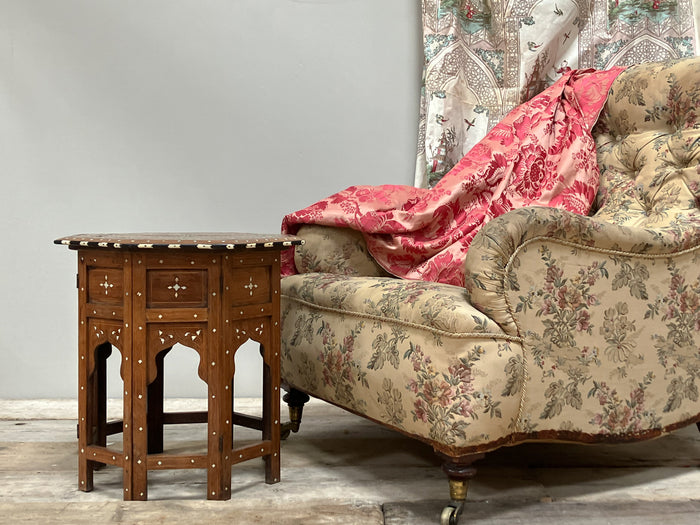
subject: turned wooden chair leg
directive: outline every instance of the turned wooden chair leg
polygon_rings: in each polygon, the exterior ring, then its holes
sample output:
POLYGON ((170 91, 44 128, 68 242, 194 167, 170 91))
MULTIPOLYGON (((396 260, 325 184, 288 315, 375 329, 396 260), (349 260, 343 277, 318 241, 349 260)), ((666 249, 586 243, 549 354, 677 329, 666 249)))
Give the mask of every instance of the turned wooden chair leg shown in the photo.
POLYGON ((304 404, 308 402, 310 398, 307 394, 291 388, 288 393, 284 395, 283 399, 288 405, 290 418, 289 422, 282 425, 281 432, 281 439, 285 439, 289 436, 290 432, 298 433, 302 418, 304 404))
POLYGON ((440 525, 457 525, 462 512, 467 495, 469 482, 475 475, 477 471, 473 463, 484 457, 484 454, 478 454, 463 456, 452 457, 438 452, 438 455, 443 459, 442 469, 448 477, 450 490, 450 503, 442 510, 440 525))

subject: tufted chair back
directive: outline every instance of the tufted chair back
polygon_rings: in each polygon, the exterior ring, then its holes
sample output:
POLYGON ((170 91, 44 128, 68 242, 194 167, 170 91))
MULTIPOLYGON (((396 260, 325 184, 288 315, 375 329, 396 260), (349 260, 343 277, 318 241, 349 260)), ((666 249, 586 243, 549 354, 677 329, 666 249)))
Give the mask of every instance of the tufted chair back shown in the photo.
POLYGON ((624 226, 661 230, 658 235, 676 237, 663 240, 677 243, 690 242, 700 227, 700 96, 700 56, 671 62, 642 64, 628 68, 613 83, 606 105, 593 132, 597 145, 601 182, 596 202, 595 218, 624 226))

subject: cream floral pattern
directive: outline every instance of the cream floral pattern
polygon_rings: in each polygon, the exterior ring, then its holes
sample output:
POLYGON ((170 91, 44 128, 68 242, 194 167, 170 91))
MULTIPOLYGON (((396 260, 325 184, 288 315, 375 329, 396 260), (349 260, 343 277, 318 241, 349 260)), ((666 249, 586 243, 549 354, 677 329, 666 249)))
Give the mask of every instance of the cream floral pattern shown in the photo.
POLYGON ((454 455, 484 451, 527 440, 628 441, 656 436, 700 419, 700 99, 700 58, 630 68, 616 79, 595 131, 602 180, 594 212, 588 217, 553 208, 525 207, 489 221, 471 243, 465 266, 465 287, 397 279, 383 275, 369 264, 361 242, 317 229, 306 240, 303 272, 283 279, 282 370, 286 383, 430 443, 438 450, 454 455), (331 253, 344 251, 364 268, 360 272, 331 253))
POLYGON ((312 225, 306 225, 301 228, 299 233, 310 243, 313 249, 302 246, 295 250, 294 258, 296 267, 301 273, 326 272, 348 275, 377 276, 384 276, 388 275, 374 260, 369 254, 361 233, 347 228, 335 228, 331 229, 312 225))
POLYGON ((505 404, 511 411, 515 409, 523 380, 522 356, 516 355, 511 343, 514 338, 508 336, 497 325, 464 301, 464 290, 450 285, 375 277, 351 277, 339 274, 307 273, 284 278, 283 300, 282 357, 285 381, 291 385, 410 433, 414 427, 423 428, 427 439, 450 445, 473 439, 466 429, 475 421, 495 420, 504 433, 513 422, 503 419, 501 392, 505 389, 500 380, 492 381, 488 378, 491 364, 498 362, 497 369, 505 370, 509 388, 505 404), (488 365, 481 370, 481 361, 491 354, 488 365), (446 350, 446 355, 435 355, 434 348, 446 350), (318 378, 311 389, 309 377, 318 378), (300 355, 306 368, 298 366, 300 355), (460 355, 463 348, 469 349, 466 354, 460 355))

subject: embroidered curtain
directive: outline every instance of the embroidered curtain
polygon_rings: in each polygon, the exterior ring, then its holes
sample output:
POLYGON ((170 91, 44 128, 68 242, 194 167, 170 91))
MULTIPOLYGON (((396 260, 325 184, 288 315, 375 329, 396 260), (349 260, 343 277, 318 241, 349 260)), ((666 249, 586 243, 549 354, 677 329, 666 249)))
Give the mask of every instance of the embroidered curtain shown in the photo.
POLYGON ((497 123, 512 109, 554 83, 569 68, 587 68, 606 69, 616 66, 686 57, 696 55, 696 36, 692 0, 422 0, 425 61, 421 102, 415 185, 419 187, 433 186, 497 123))

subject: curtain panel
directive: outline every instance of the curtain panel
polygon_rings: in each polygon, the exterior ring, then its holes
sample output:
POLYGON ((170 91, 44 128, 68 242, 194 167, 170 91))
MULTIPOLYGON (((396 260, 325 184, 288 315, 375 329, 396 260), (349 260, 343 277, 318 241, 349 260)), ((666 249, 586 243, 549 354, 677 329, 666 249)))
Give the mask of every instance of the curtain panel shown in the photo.
POLYGON ((568 70, 589 68, 604 69, 644 62, 663 61, 696 55, 697 43, 692 0, 422 0, 423 41, 425 54, 421 100, 415 186, 432 187, 497 123, 512 109, 553 84, 568 70))

